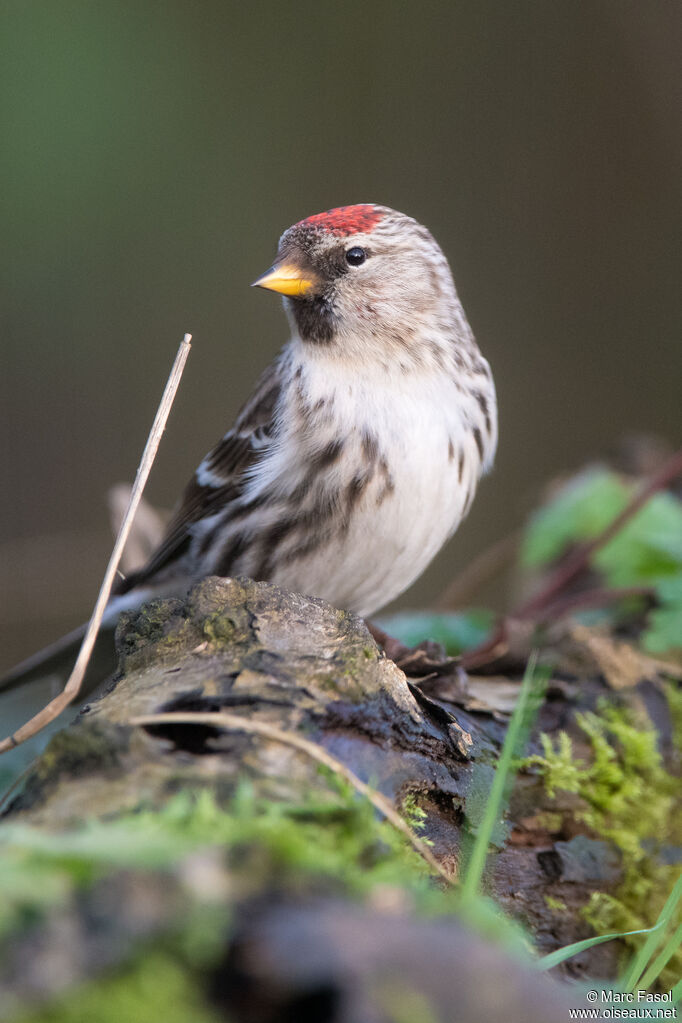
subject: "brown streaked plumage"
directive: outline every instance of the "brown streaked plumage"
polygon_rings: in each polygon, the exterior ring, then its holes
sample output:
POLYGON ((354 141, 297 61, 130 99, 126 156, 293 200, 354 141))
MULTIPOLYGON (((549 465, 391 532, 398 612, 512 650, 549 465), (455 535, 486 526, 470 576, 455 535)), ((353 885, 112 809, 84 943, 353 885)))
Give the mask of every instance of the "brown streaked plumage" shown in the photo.
POLYGON ((420 574, 467 512, 479 478, 492 464, 497 438, 496 401, 490 368, 479 351, 458 298, 446 258, 428 230, 409 217, 383 206, 364 204, 327 211, 297 223, 282 235, 275 264, 256 284, 283 294, 292 338, 262 377, 231 428, 202 462, 185 491, 161 544, 145 566, 121 583, 106 612, 111 624, 119 612, 155 595, 180 594, 197 579, 210 574, 251 576, 324 598, 366 616, 396 597, 420 574))

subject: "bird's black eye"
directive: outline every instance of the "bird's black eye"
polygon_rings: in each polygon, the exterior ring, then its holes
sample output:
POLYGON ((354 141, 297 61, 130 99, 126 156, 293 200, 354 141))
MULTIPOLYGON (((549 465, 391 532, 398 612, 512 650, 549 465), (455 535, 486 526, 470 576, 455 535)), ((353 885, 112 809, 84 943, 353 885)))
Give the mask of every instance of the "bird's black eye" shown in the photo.
POLYGON ((347 263, 351 266, 356 267, 361 265, 366 260, 366 251, 361 247, 355 246, 347 250, 345 254, 347 263))

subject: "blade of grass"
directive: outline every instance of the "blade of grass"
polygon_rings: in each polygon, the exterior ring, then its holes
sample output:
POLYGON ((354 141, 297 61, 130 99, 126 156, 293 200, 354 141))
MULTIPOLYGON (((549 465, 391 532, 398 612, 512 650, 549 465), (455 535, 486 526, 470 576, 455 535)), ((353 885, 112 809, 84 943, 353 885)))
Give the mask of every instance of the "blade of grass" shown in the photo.
POLYGON ((536 651, 532 651, 519 692, 519 697, 509 724, 489 794, 464 871, 461 887, 462 900, 473 898, 479 890, 494 829, 503 812, 510 783, 514 775, 513 761, 525 744, 533 720, 549 673, 546 668, 538 668, 536 651))
POLYGON ((648 989, 659 976, 671 958, 682 945, 682 924, 680 924, 672 934, 659 954, 653 961, 638 983, 638 988, 644 989, 648 989))
POLYGON ((636 986, 641 986, 639 979, 644 972, 645 968, 661 939, 664 927, 668 924, 678 904, 682 898, 682 874, 680 874, 660 914, 656 924, 651 930, 641 949, 635 954, 622 982, 623 989, 629 992, 634 990, 636 986))
POLYGON ((626 932, 615 932, 582 940, 568 945, 558 949, 553 952, 542 957, 535 962, 535 967, 542 970, 548 970, 577 954, 604 942, 642 934, 650 934, 662 930, 662 924, 658 923, 653 927, 626 932))

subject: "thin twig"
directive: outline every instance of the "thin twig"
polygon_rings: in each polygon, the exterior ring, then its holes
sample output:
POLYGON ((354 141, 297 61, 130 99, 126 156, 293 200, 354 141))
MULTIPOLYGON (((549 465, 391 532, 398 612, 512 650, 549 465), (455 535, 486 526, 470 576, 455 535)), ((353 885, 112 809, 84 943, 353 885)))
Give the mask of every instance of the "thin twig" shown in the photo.
POLYGON ((666 462, 656 475, 643 485, 626 506, 598 536, 577 548, 556 570, 541 591, 527 601, 514 613, 513 618, 532 618, 553 602, 556 596, 575 580, 588 566, 595 553, 603 548, 634 516, 647 502, 651 497, 674 481, 678 475, 682 474, 682 448, 666 462))
POLYGON ((194 724, 244 732, 257 735, 297 749, 343 778, 370 802, 397 830, 401 832, 435 872, 450 884, 455 884, 455 879, 442 866, 434 856, 424 841, 418 837, 385 797, 365 783, 343 763, 318 745, 294 733, 289 733, 269 724, 222 711, 218 712, 173 712, 139 716, 129 720, 128 724, 147 727, 168 724, 194 724))
MULTIPOLYGON (((600 597, 591 605, 588 592, 576 598, 576 604, 571 607, 571 597, 562 598, 563 592, 587 570, 594 555, 613 539, 620 531, 654 495, 669 486, 682 472, 682 448, 673 455, 649 481, 645 482, 625 507, 599 535, 587 543, 581 545, 558 566, 540 591, 498 622, 491 636, 477 647, 464 653, 460 661, 466 670, 483 667, 506 653, 508 646, 508 621, 535 621, 540 624, 550 621, 559 615, 563 615, 570 606, 574 611, 577 606, 589 606, 609 601, 602 598, 611 596, 603 590, 596 591, 600 597)), ((623 591, 620 596, 635 595, 634 591, 623 591)), ((647 596, 644 590, 636 595, 647 596)), ((612 596, 619 596, 615 590, 612 596)))
POLYGON ((645 585, 616 588, 604 588, 598 587, 579 593, 574 593, 558 598, 546 608, 543 616, 554 621, 564 616, 570 612, 586 610, 596 608, 602 608, 626 599, 635 598, 651 599, 655 598, 656 592, 654 587, 645 585))
POLYGON ((433 604, 435 610, 450 610, 467 606, 473 595, 479 591, 482 586, 497 576, 507 566, 512 563, 521 538, 521 532, 517 530, 498 540, 475 556, 447 586, 433 604))
MULTIPOLYGON (((613 589, 597 588, 580 593, 568 595, 564 597, 557 596, 551 604, 543 608, 542 615, 537 616, 537 625, 549 622, 554 622, 572 612, 594 608, 600 608, 630 598, 654 598, 655 588, 646 586, 634 586, 613 589)), ((465 670, 473 670, 486 666, 509 652, 509 622, 513 620, 519 622, 533 620, 529 618, 522 619, 517 611, 499 621, 491 635, 479 646, 463 653, 461 657, 461 664, 465 670)))
POLYGON ((510 616, 504 616, 495 626, 491 635, 479 645, 462 653, 460 662, 465 671, 472 671, 490 664, 507 653, 509 648, 507 623, 510 616))
POLYGON ((78 695, 97 636, 116 575, 119 562, 143 491, 157 452, 191 346, 191 334, 185 334, 178 351, 159 406, 138 468, 127 511, 122 523, 104 577, 94 609, 75 664, 63 691, 11 736, 0 742, 0 754, 26 741, 55 719, 78 695))

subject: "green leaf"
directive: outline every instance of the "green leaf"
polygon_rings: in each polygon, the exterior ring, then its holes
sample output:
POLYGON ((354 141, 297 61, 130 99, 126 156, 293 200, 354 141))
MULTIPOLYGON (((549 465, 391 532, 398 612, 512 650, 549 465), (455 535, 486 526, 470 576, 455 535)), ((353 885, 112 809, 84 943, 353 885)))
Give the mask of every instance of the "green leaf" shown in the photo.
POLYGON ((421 642, 428 639, 442 644, 449 655, 457 655, 466 650, 477 646, 486 639, 494 624, 495 616, 493 612, 483 609, 476 609, 465 612, 442 614, 423 612, 404 612, 378 620, 377 624, 390 635, 398 639, 409 647, 417 646, 421 642))
MULTIPOLYGON (((593 564, 609 587, 647 586, 655 590, 659 606, 650 613, 641 640, 643 647, 652 654, 664 654, 672 649, 682 649, 682 503, 668 491, 653 495, 607 544, 594 554, 593 564)), ((624 482, 617 474, 605 469, 591 469, 580 474, 560 488, 552 500, 533 517, 527 530, 522 551, 523 562, 531 568, 556 560, 572 546, 596 538, 625 507, 635 493, 635 486, 624 482)), ((614 608, 607 611, 612 617, 614 608)))
POLYGON ((659 597, 663 602, 673 604, 682 604, 682 573, 660 580, 657 585, 657 593, 659 597))
POLYGON ((649 613, 648 620, 648 626, 642 637, 642 645, 649 652, 656 655, 665 653, 673 649, 682 649, 682 602, 674 605, 660 607, 649 613))
POLYGON ((679 574, 660 580, 656 587, 657 595, 660 602, 659 607, 650 612, 646 629, 642 637, 642 643, 645 649, 654 654, 663 654, 672 649, 682 649, 682 570, 679 574))
POLYGON ((534 514, 526 533, 522 548, 522 562, 529 567, 535 567, 556 560, 571 544, 597 536, 626 505, 629 497, 628 489, 615 474, 605 469, 588 469, 567 482, 550 502, 534 514))
POLYGON ((655 584, 660 579, 679 573, 682 569, 682 504, 670 493, 661 493, 653 496, 646 504, 595 557, 595 563, 602 572, 611 586, 624 586, 642 584, 655 584))
MULTIPOLYGON (((527 531, 522 550, 523 561, 529 568, 548 563, 559 557, 569 546, 597 537, 626 506, 635 491, 635 487, 622 481, 617 474, 605 469, 591 469, 581 473, 564 485, 550 502, 533 516, 527 531)), ((610 585, 623 586, 652 582, 682 570, 682 503, 670 493, 663 492, 654 495, 595 557, 595 563, 604 573, 610 585)))

